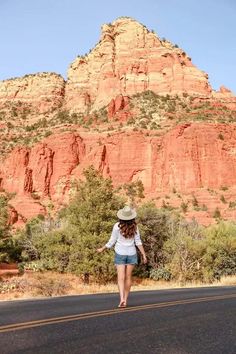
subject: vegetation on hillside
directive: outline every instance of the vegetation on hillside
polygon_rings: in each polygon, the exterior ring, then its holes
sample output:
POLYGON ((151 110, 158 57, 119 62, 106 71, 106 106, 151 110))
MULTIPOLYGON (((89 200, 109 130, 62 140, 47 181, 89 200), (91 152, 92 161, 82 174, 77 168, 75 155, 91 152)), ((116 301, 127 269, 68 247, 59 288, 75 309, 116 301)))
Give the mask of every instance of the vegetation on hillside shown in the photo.
MULTIPOLYGON (((151 130, 161 129, 168 126, 170 127, 176 124, 184 122, 200 121, 209 122, 231 123, 236 121, 236 113, 223 105, 219 106, 220 105, 215 106, 213 102, 205 100, 200 100, 196 97, 186 94, 182 96, 174 95, 159 95, 149 90, 133 95, 131 99, 130 107, 136 111, 135 118, 130 118, 128 124, 138 127, 151 130)), ((222 139, 222 135, 218 138, 222 139)))
MULTIPOLYGON (((58 109, 53 109, 46 114, 40 114, 28 104, 19 100, 6 103, 5 108, 0 110, 0 134, 1 144, 0 151, 2 155, 6 155, 10 151, 17 145, 24 145, 31 146, 53 133, 53 131, 75 131, 80 128, 87 130, 100 131, 98 130, 113 131, 118 131, 131 127, 135 130, 141 129, 142 130, 157 131, 157 135, 163 133, 180 123, 197 121, 206 122, 232 123, 236 122, 236 111, 228 108, 222 104, 213 100, 201 99, 195 96, 191 96, 186 93, 182 95, 158 95, 152 91, 148 90, 131 96, 129 104, 124 110, 127 115, 127 121, 123 120, 119 122, 119 114, 112 118, 108 119, 107 107, 103 107, 98 110, 94 110, 91 104, 89 105, 86 112, 71 112, 62 108, 62 106, 58 109)), ((219 133, 218 139, 224 140, 223 134, 219 133)))

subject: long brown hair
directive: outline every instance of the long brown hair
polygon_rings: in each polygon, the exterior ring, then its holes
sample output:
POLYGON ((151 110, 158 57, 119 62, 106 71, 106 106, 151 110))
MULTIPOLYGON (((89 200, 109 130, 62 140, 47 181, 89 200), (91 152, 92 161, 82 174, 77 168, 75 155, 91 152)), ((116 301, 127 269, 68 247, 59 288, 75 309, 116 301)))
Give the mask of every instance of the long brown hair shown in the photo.
POLYGON ((134 237, 137 231, 137 224, 135 220, 136 219, 131 219, 133 220, 119 220, 119 224, 118 225, 120 229, 120 231, 123 237, 128 238, 130 239, 134 237))

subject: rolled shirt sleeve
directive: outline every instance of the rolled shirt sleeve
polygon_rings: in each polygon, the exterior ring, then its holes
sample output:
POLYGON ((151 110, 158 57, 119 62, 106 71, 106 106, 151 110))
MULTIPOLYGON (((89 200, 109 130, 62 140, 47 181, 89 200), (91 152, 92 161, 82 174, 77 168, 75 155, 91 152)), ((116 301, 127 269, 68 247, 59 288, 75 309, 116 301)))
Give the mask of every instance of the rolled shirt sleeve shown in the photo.
POLYGON ((111 236, 109 240, 105 245, 105 247, 109 249, 113 247, 115 244, 118 238, 119 233, 118 232, 116 224, 115 226, 114 224, 111 236))
POLYGON ((135 245, 138 246, 142 245, 141 237, 140 236, 139 230, 137 227, 137 231, 134 238, 135 245))

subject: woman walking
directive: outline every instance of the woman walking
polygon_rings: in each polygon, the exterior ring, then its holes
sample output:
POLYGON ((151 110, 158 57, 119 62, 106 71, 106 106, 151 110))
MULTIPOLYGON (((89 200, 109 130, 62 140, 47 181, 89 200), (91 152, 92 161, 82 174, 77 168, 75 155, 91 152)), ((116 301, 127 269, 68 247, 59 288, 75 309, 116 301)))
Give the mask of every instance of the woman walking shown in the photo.
POLYGON ((141 253, 143 259, 143 263, 146 264, 147 260, 145 252, 142 243, 137 225, 135 219, 137 215, 136 211, 128 206, 123 207, 125 208, 119 210, 117 214, 119 221, 113 227, 112 233, 110 238, 108 242, 102 247, 97 250, 99 253, 111 248, 115 245, 115 263, 117 271, 117 275, 118 285, 120 296, 120 302, 118 307, 127 307, 127 301, 131 286, 132 280, 132 272, 137 261, 137 256, 136 245, 141 253))

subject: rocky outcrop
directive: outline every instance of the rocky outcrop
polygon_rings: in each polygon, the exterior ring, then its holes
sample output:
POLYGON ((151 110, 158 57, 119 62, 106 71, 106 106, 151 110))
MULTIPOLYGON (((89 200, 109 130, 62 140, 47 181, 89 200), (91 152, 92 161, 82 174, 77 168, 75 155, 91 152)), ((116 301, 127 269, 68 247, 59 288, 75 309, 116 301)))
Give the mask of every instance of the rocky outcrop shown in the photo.
POLYGON ((177 48, 167 41, 163 41, 154 33, 149 31, 145 26, 130 18, 119 18, 111 24, 102 26, 102 32, 100 41, 92 51, 87 55, 83 57, 78 57, 70 66, 68 73, 68 80, 66 84, 66 91, 65 95, 66 105, 69 109, 81 111, 85 111, 90 104, 96 109, 108 104, 112 99, 118 95, 129 96, 147 90, 151 90, 159 94, 182 94, 186 92, 193 95, 210 96, 212 91, 208 81, 208 75, 198 69, 192 64, 191 59, 181 49, 177 48))
POLYGON ((198 188, 210 188, 217 189, 224 185, 231 186, 236 185, 236 127, 222 124, 188 124, 177 127, 168 133, 163 139, 160 148, 156 165, 155 184, 157 189, 167 190, 173 187, 182 192, 189 192, 193 189, 198 188))
POLYGON ((236 97, 231 90, 230 90, 224 86, 221 86, 219 91, 214 91, 212 92, 213 102, 216 106, 225 106, 230 109, 235 111, 236 109, 236 97))
MULTIPOLYGON (((31 195, 23 194, 19 194, 14 198, 10 201, 11 205, 11 206, 14 210, 14 215, 15 221, 14 223, 12 219, 9 219, 9 222, 17 226, 23 226, 27 221, 28 220, 39 215, 46 215, 46 209, 44 205, 39 201, 32 198, 31 195)), ((11 217, 11 212, 10 215, 11 217)))
POLYGON ((11 199, 11 205, 22 215, 27 218, 36 212, 41 213, 46 212, 40 203, 49 198, 57 206, 68 201, 74 179, 81 178, 83 170, 92 164, 106 176, 111 177, 116 186, 125 183, 140 180, 144 183, 146 195, 153 198, 158 198, 175 190, 179 193, 191 195, 192 191, 205 191, 209 189, 217 190, 224 186, 232 187, 236 186, 236 128, 225 124, 199 124, 195 123, 178 126, 163 136, 147 136, 139 132, 125 132, 115 133, 110 136, 102 134, 80 132, 76 133, 64 133, 51 136, 31 149, 20 148, 16 149, 9 155, 1 169, 1 187, 7 191, 17 193, 16 199, 11 199), (30 212, 25 203, 31 204, 30 212))
POLYGON ((217 96, 226 97, 224 98, 229 97, 234 97, 234 96, 231 90, 230 90, 224 86, 221 86, 219 91, 215 92, 215 95, 217 96))
POLYGON ((39 197, 54 197, 62 195, 67 187, 72 170, 79 164, 85 153, 85 147, 83 142, 80 137, 69 133, 55 135, 51 138, 46 139, 41 143, 36 145, 31 149, 23 148, 19 147, 13 150, 11 154, 9 155, 1 169, 1 176, 3 176, 1 182, 1 188, 19 195, 28 195, 33 193, 39 197))
MULTIPOLYGON (((17 115, 17 111, 25 110, 29 113, 49 113, 60 108, 74 112, 88 113, 108 105, 110 114, 116 109, 112 102, 122 97, 126 100, 131 96, 137 93, 149 90, 161 95, 180 95, 185 94, 197 96, 201 99, 208 99, 212 98, 220 101, 235 110, 236 104, 236 98, 229 90, 222 86, 219 92, 213 91, 208 81, 208 75, 194 66, 189 56, 181 49, 165 40, 161 40, 153 31, 149 31, 144 25, 131 18, 119 18, 111 24, 103 25, 99 43, 86 56, 78 56, 68 69, 68 79, 66 83, 61 76, 53 73, 41 73, 8 80, 0 82, 0 110, 4 109, 12 112, 13 117, 17 115)), ((123 111, 121 118, 125 121, 126 115, 123 111)))
POLYGON ((40 74, 28 75, 24 76, 24 77, 0 81, 0 110, 4 109, 9 110, 13 109, 17 114, 17 110, 27 109, 31 113, 47 113, 59 108, 62 105, 64 97, 64 91, 65 81, 60 75, 52 73, 38 73, 40 74))
POLYGON ((119 95, 112 99, 108 105, 107 111, 108 117, 109 119, 114 118, 117 114, 120 121, 126 121, 128 117, 129 117, 131 113, 129 111, 129 97, 127 96, 119 95))

